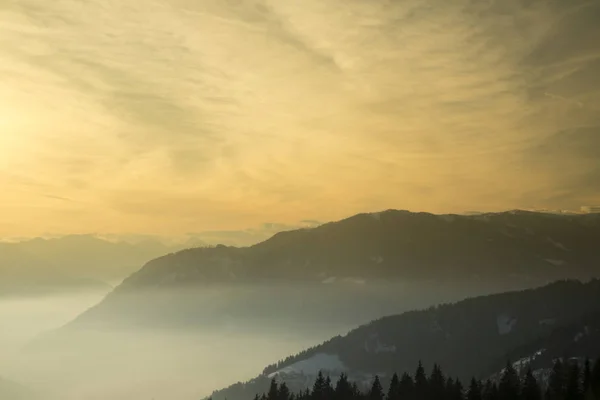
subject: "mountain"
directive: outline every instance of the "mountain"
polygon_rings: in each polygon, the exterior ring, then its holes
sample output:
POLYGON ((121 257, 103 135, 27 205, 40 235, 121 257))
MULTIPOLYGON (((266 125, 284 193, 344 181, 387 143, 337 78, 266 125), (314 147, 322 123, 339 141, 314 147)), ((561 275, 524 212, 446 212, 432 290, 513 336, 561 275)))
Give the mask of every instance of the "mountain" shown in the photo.
POLYGON ((382 213, 362 214, 314 228, 283 232, 262 243, 244 248, 220 246, 187 250, 152 260, 117 287, 102 303, 80 316, 73 325, 134 324, 169 324, 214 323, 214 319, 226 315, 238 321, 248 318, 269 320, 281 316, 289 316, 289 323, 304 312, 316 317, 321 311, 325 320, 340 318, 354 325, 382 316, 464 297, 531 287, 565 278, 587 278, 600 275, 600 255, 596 247, 600 240, 600 215, 559 215, 520 211, 474 215, 438 215, 390 210, 382 213), (208 293, 216 288, 222 293, 235 289, 236 293, 224 300, 216 296, 198 298, 199 293, 208 293))
POLYGON ((453 304, 446 304, 419 311, 413 311, 380 319, 351 331, 346 336, 338 336, 324 343, 268 367, 255 379, 244 384, 240 383, 213 393, 213 400, 234 400, 251 399, 255 394, 267 391, 272 376, 277 376, 280 381, 285 381, 293 391, 301 390, 313 382, 318 371, 322 369, 335 376, 343 372, 358 382, 368 382, 376 374, 387 378, 394 372, 410 372, 420 360, 427 370, 435 363, 442 365, 449 376, 457 376, 465 381, 472 376, 487 378, 500 370, 509 358, 519 365, 531 362, 533 367, 539 370, 550 368, 555 357, 600 357, 600 280, 593 280, 587 283, 576 281, 561 281, 539 288, 467 299, 453 304))
POLYGON ((246 248, 238 248, 221 246, 188 250, 154 260, 125 281, 119 290, 173 285, 208 284, 218 282, 249 282, 275 279, 317 281, 344 279, 388 279, 392 278, 447 279, 506 277, 557 279, 567 277, 590 277, 600 272, 600 255, 596 247, 600 239, 600 214, 574 215, 561 215, 519 211, 473 215, 439 215, 391 210, 381 213, 363 214, 315 228, 281 232, 265 242, 246 248))
POLYGON ((145 262, 166 253, 180 249, 180 247, 167 246, 157 242, 141 242, 136 244, 109 241, 90 235, 72 235, 51 239, 37 238, 14 243, 0 243, 0 294, 27 295, 78 289, 93 289, 107 291, 111 289, 110 283, 119 281, 138 269, 145 262))

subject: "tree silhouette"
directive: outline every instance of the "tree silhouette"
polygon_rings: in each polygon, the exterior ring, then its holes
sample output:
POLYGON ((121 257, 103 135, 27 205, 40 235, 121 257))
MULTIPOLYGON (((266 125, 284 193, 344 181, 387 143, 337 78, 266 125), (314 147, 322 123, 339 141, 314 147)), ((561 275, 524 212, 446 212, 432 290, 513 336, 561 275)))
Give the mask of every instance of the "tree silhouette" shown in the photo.
POLYGON ((368 394, 368 400, 384 400, 385 395, 384 394, 383 388, 380 381, 379 376, 376 375, 370 390, 368 394))
POLYGON ((396 372, 392 377, 386 398, 386 400, 401 400, 400 387, 400 380, 396 372))
POLYGON ((467 400, 483 400, 482 397, 482 390, 481 383, 479 382, 474 378, 472 378, 467 393, 467 400))
POLYGON ((565 400, 582 400, 583 394, 581 387, 581 375, 579 365, 575 362, 569 369, 567 382, 565 400))
POLYGON ((434 364, 431 374, 428 381, 428 389, 429 394, 428 398, 431 400, 440 400, 444 399, 444 395, 446 391, 446 381, 441 369, 439 365, 434 364))
POLYGON ((541 389, 537 381, 532 372, 531 368, 528 368, 524 379, 523 378, 522 393, 521 399, 525 400, 541 400, 542 398, 541 389))
POLYGON ((399 392, 399 396, 401 400, 415 400, 415 386, 414 382, 412 378, 408 373, 404 373, 400 379, 399 392))
POLYGON ((415 374, 414 383, 414 390, 415 400, 427 400, 428 392, 428 385, 427 378, 422 364, 420 360, 415 374))
POLYGON ((274 377, 271 381, 269 390, 267 396, 267 400, 279 400, 279 390, 278 385, 275 378, 274 377))
POLYGON ((520 382, 519 377, 517 372, 509 360, 503 372, 498 386, 498 390, 499 400, 513 400, 518 398, 520 394, 520 382))

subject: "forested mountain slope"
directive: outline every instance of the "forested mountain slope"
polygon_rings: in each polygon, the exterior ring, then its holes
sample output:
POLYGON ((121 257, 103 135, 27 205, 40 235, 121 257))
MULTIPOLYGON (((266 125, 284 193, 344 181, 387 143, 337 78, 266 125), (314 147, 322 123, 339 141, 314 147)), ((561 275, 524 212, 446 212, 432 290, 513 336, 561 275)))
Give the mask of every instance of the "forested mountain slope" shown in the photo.
POLYGON ((536 289, 472 298, 456 303, 384 318, 358 328, 343 336, 336 337, 327 342, 266 368, 260 376, 246 384, 238 384, 213 394, 213 399, 241 400, 256 393, 265 391, 271 377, 277 376, 293 388, 298 389, 314 381, 317 371, 324 370, 334 375, 344 372, 352 379, 362 381, 370 379, 376 374, 385 377, 392 373, 409 371, 421 360, 427 369, 435 363, 442 364, 450 375, 466 379, 475 376, 483 377, 493 375, 510 359, 517 361, 527 357, 535 360, 542 369, 555 357, 596 357, 600 355, 600 280, 593 280, 587 283, 575 281, 561 281, 536 289))

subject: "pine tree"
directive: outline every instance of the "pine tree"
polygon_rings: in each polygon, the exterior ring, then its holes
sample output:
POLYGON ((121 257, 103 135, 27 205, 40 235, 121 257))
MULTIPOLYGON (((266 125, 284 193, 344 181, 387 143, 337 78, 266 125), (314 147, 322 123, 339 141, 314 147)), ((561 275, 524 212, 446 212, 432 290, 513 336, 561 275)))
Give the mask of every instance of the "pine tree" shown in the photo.
POLYGON ((561 360, 557 359, 554 364, 553 368, 548 381, 548 387, 547 394, 545 400, 563 400, 566 390, 566 383, 564 370, 564 366, 561 360))
POLYGON ((323 375, 322 371, 319 371, 315 382, 313 386, 311 397, 312 400, 327 400, 326 395, 327 397, 327 386, 325 377, 323 375))
POLYGON ((596 361, 592 370, 591 379, 591 385, 592 391, 596 398, 600 400, 600 359, 599 357, 597 361, 596 361))
POLYGON ((438 364, 434 364, 431 374, 428 381, 429 393, 429 400, 441 400, 445 398, 446 386, 446 381, 441 369, 438 364))
POLYGON ((329 400, 333 399, 334 395, 334 390, 330 376, 329 375, 326 377, 325 384, 325 398, 329 400))
POLYGON ((364 398, 356 382, 353 382, 352 385, 352 399, 356 399, 356 400, 364 398))
POLYGON ((528 368, 526 374, 525 378, 523 379, 522 390, 522 397, 521 395, 522 400, 542 400, 541 389, 537 381, 532 372, 531 368, 528 368))
POLYGON ((518 398, 520 394, 520 384, 519 377, 517 372, 510 361, 508 361, 506 367, 503 372, 498 387, 499 400, 513 400, 518 398))
POLYGON ((399 392, 399 396, 401 400, 415 400, 415 386, 414 382, 412 378, 408 373, 404 373, 400 379, 399 392))
POLYGON ((368 394, 368 400, 384 400, 385 394, 384 396, 383 388, 380 381, 379 376, 376 375, 373 382, 372 386, 368 394))
POLYGON ((446 382, 446 385, 442 399, 451 400, 453 399, 453 397, 455 389, 455 382, 453 378, 449 377, 446 382))
POLYGON ((488 379, 485 384, 484 388, 482 392, 482 396, 483 400, 498 400, 499 396, 498 392, 498 388, 496 384, 491 382, 492 381, 488 379))
POLYGON ((334 396, 335 400, 347 400, 353 398, 353 394, 352 387, 348 380, 347 374, 342 373, 336 385, 334 392, 334 396))
POLYGON ((428 384, 426 375, 423 367, 421 361, 419 361, 419 364, 415 374, 414 383, 414 400, 427 400, 428 390, 428 384))
POLYGON ((395 373, 392 378, 388 391, 387 395, 386 400, 401 400, 400 391, 400 380, 397 374, 398 373, 395 373))
POLYGON ((275 378, 274 377, 271 381, 269 390, 267 396, 267 400, 279 400, 279 388, 275 378))
POLYGON ((282 382, 279 388, 278 395, 278 399, 281 400, 291 400, 291 394, 289 389, 286 383, 284 382, 282 382))
POLYGON ((483 400, 482 397, 482 390, 481 383, 479 382, 474 378, 472 378, 469 388, 467 392, 467 400, 483 400))
POLYGON ((464 387, 461 381, 457 378, 454 383, 454 388, 453 393, 452 400, 464 400, 464 395, 465 395, 464 391, 464 387))
POLYGON ((580 369, 577 363, 575 363, 569 368, 566 389, 565 400, 582 400, 581 379, 580 369))
POLYGON ((583 392, 586 393, 590 389, 592 377, 591 364, 589 358, 586 358, 584 366, 583 381, 583 392))

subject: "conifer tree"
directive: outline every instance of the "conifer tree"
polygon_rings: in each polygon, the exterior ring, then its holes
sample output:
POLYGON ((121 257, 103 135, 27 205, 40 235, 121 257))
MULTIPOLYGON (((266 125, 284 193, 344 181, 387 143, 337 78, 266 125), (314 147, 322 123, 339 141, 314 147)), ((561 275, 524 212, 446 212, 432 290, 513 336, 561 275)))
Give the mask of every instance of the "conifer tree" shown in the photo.
POLYGON ((448 400, 452 400, 454 395, 455 387, 455 382, 453 378, 449 377, 446 382, 446 386, 443 395, 442 399, 448 400))
POLYGON ((452 400, 464 400, 464 395, 465 395, 464 391, 464 387, 461 381, 457 378, 454 383, 454 388, 452 398, 452 400))
POLYGON ((281 400, 291 400, 291 394, 289 389, 286 383, 284 382, 282 382, 279 388, 278 395, 278 399, 281 400))
POLYGON ((383 388, 381 384, 379 376, 376 375, 373 382, 372 386, 368 394, 368 400, 384 400, 385 396, 383 390, 383 388))
POLYGON ((329 400, 333 399, 334 394, 334 390, 330 376, 329 375, 326 377, 325 384, 325 398, 329 400))
POLYGON ((483 400, 498 400, 498 389, 497 385, 490 380, 488 379, 486 382, 482 392, 482 396, 483 400))
POLYGON ((400 391, 400 380, 396 372, 394 374, 390 383, 390 384, 386 398, 386 400, 401 400, 400 391))
POLYGON ((590 389, 592 376, 591 365, 589 358, 586 358, 584 365, 583 380, 583 386, 582 388, 584 393, 585 393, 590 389))
POLYGON ((355 399, 362 399, 362 394, 356 382, 353 382, 352 385, 352 398, 355 399))
POLYGON ((531 368, 528 368, 524 379, 523 378, 522 391, 522 397, 521 395, 522 400, 541 400, 542 398, 541 389, 537 381, 532 372, 531 368))
POLYGON ((271 381, 269 390, 267 396, 267 400, 279 400, 279 390, 278 385, 275 378, 274 377, 271 381))
POLYGON ((415 400, 427 400, 428 390, 428 384, 426 375, 423 367, 421 361, 419 361, 418 367, 415 374, 414 383, 414 390, 415 400))
POLYGON ((319 371, 315 382, 313 386, 311 397, 312 400, 326 400, 327 391, 327 387, 326 380, 322 372, 323 371, 319 371))
POLYGON ((353 398, 353 392, 352 387, 348 380, 347 374, 342 373, 336 385, 334 392, 334 396, 335 400, 347 400, 353 398))
POLYGON ((582 400, 583 394, 581 388, 581 378, 580 369, 577 363, 575 363, 569 368, 566 389, 565 400, 582 400))
POLYGON ((474 378, 472 378, 469 388, 467 392, 467 400, 483 400, 482 397, 482 390, 481 383, 479 382, 474 378))
POLYGON ((408 373, 404 373, 400 379, 399 392, 399 398, 402 400, 415 400, 415 386, 414 382, 412 378, 408 373))
POLYGON ((509 360, 502 374, 498 388, 499 400, 513 400, 518 398, 520 394, 520 382, 519 377, 517 372, 509 360))
POLYGON ((545 400, 563 400, 566 390, 566 383, 564 370, 564 366, 561 360, 557 359, 554 363, 552 371, 549 377, 547 394, 545 400))
POLYGON ((446 381, 441 369, 439 365, 434 364, 431 374, 428 381, 429 395, 429 400, 441 400, 445 398, 446 381))
POLYGON ((596 398, 600 400, 600 359, 599 357, 596 361, 592 370, 591 379, 591 385, 592 391, 596 398))

